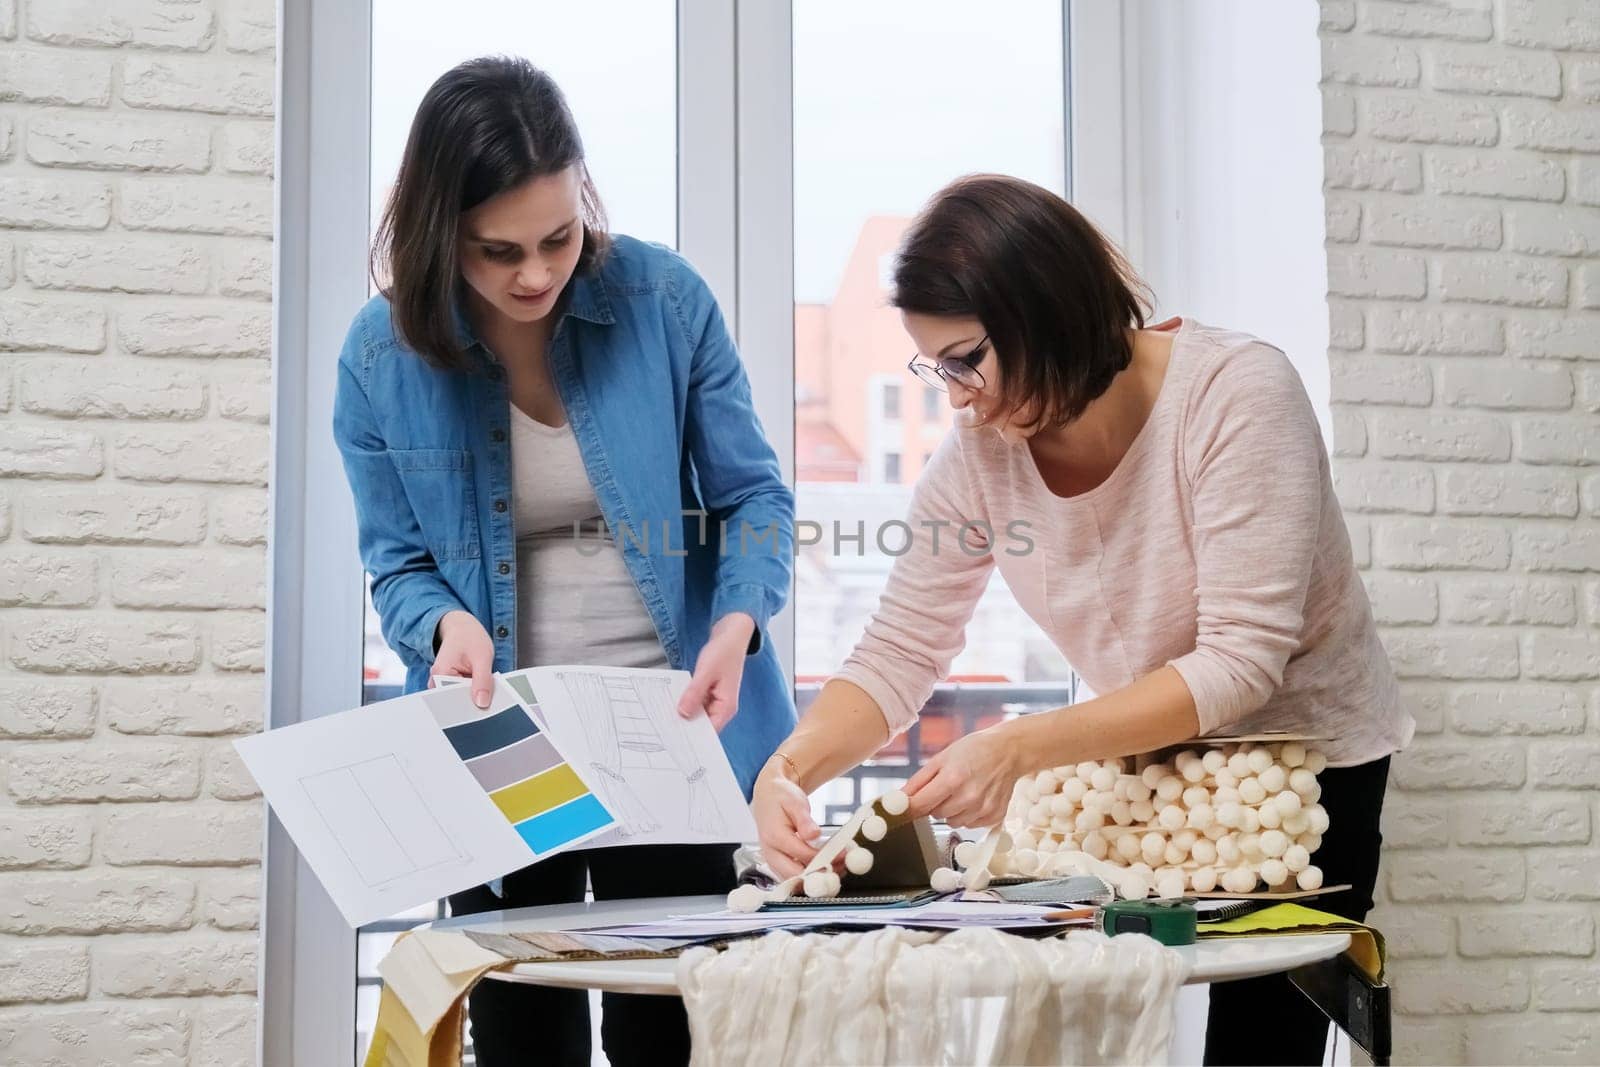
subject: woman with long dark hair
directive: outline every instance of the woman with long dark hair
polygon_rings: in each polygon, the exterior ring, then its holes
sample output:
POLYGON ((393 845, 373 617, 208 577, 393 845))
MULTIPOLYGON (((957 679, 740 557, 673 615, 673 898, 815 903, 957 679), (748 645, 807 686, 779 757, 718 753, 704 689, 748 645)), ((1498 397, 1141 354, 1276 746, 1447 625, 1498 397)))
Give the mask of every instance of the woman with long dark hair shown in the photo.
MULTIPOLYGON (((1319 779, 1330 824, 1316 857, 1327 884, 1353 887, 1322 897, 1317 906, 1358 920, 1371 908, 1379 855, 1379 819, 1389 759, 1413 734, 1357 572, 1316 418, 1299 378, 1282 352, 1255 338, 1182 319, 1151 325, 1145 289, 1115 247, 1061 197, 1017 179, 974 175, 941 190, 912 224, 898 252, 891 297, 917 350, 909 370, 948 394, 958 417, 915 487, 911 508, 912 546, 897 559, 877 611, 858 645, 760 775, 753 803, 766 857, 780 874, 793 874, 816 853, 807 793, 859 762, 911 724, 960 649, 977 601, 995 570, 1098 697, 1070 707, 1014 719, 964 737, 938 753, 907 784, 915 813, 933 813, 958 826, 994 826, 1003 819, 1018 776, 1062 765, 1144 753, 1200 735, 1278 731, 1318 736, 1329 765, 1319 779)), ((1282 976, 1213 986, 1207 1063, 1321 1063, 1327 1022, 1282 976)))
MULTIPOLYGON (((794 722, 793 704, 764 629, 788 594, 794 502, 755 415, 744 369, 709 289, 688 263, 669 249, 609 232, 571 113, 554 81, 522 59, 494 57, 465 62, 436 80, 419 106, 373 249, 373 271, 382 291, 357 314, 340 357, 334 427, 356 503, 362 556, 385 637, 406 664, 408 692, 443 674, 467 678, 477 704, 488 706, 492 672, 556 663, 693 669, 679 714, 709 715, 744 790, 794 722)), ((587 882, 598 899, 726 891, 734 882, 731 844, 628 847, 567 852, 450 899, 453 914, 583 900, 587 882)), ((585 993, 485 981, 468 1001, 478 1064, 526 1063, 534 1040, 539 1062, 589 1063, 590 1031, 585 993)), ((687 1062, 689 1033, 680 1001, 670 998, 606 994, 601 1036, 613 1064, 687 1062)))

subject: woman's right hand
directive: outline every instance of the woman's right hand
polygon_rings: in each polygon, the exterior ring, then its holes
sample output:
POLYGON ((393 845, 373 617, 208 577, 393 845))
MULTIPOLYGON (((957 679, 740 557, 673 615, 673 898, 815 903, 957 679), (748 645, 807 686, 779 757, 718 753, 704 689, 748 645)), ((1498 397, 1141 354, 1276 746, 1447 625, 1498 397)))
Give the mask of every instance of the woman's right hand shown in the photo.
POLYGON ((487 709, 491 704, 493 685, 492 675, 494 652, 493 642, 483 625, 471 614, 463 610, 452 610, 442 616, 438 625, 439 644, 435 659, 430 671, 430 683, 439 676, 469 678, 472 700, 479 709, 487 709))
POLYGON ((764 859, 773 872, 783 879, 798 875, 817 853, 814 843, 820 836, 820 831, 811 815, 810 802, 804 790, 788 773, 787 765, 775 756, 758 777, 753 790, 751 806, 764 859))

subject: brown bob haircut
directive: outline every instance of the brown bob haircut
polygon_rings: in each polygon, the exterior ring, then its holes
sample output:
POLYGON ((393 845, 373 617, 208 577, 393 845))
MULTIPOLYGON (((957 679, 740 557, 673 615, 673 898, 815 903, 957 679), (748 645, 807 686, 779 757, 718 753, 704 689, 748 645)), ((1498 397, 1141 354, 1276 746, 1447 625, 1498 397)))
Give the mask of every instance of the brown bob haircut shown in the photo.
POLYGON ((1150 292, 1115 246, 1062 197, 1029 182, 1008 176, 980 174, 959 178, 935 194, 906 231, 896 257, 890 305, 927 316, 975 317, 986 331, 1002 369, 1000 404, 1034 427, 1059 427, 1078 417, 1089 403, 1103 394, 1132 357, 1127 329, 1143 327, 1151 311, 1150 292))
POLYGON ((461 284, 458 241, 462 214, 529 181, 579 166, 584 234, 577 274, 593 273, 609 249, 608 225, 601 201, 585 166, 582 142, 564 96, 550 76, 521 57, 489 56, 465 61, 438 78, 424 96, 412 123, 395 183, 378 226, 368 266, 376 285, 389 298, 395 330, 407 346, 433 364, 460 371, 471 368, 457 334, 454 313, 461 284))

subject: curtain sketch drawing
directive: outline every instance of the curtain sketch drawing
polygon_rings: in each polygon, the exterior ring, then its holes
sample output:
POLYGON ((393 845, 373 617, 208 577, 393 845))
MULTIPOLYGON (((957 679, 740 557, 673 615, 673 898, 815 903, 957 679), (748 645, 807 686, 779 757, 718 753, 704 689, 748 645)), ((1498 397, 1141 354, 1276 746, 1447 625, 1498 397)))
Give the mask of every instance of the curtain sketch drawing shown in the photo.
POLYGON ((628 771, 675 771, 681 774, 687 793, 686 826, 699 833, 716 833, 720 821, 704 767, 690 740, 681 729, 671 729, 676 711, 667 679, 606 676, 580 671, 562 671, 557 674, 574 705, 579 708, 599 779, 596 786, 621 823, 623 835, 654 830, 661 826, 627 781, 628 771))

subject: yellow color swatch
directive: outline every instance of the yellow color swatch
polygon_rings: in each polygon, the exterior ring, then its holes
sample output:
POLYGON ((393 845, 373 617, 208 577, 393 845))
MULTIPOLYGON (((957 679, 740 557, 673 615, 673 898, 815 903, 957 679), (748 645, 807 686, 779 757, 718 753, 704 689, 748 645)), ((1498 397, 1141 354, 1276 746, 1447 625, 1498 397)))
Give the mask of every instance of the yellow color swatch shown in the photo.
POLYGON ((554 768, 488 794, 510 822, 514 824, 587 794, 587 787, 568 764, 562 764, 554 768))

